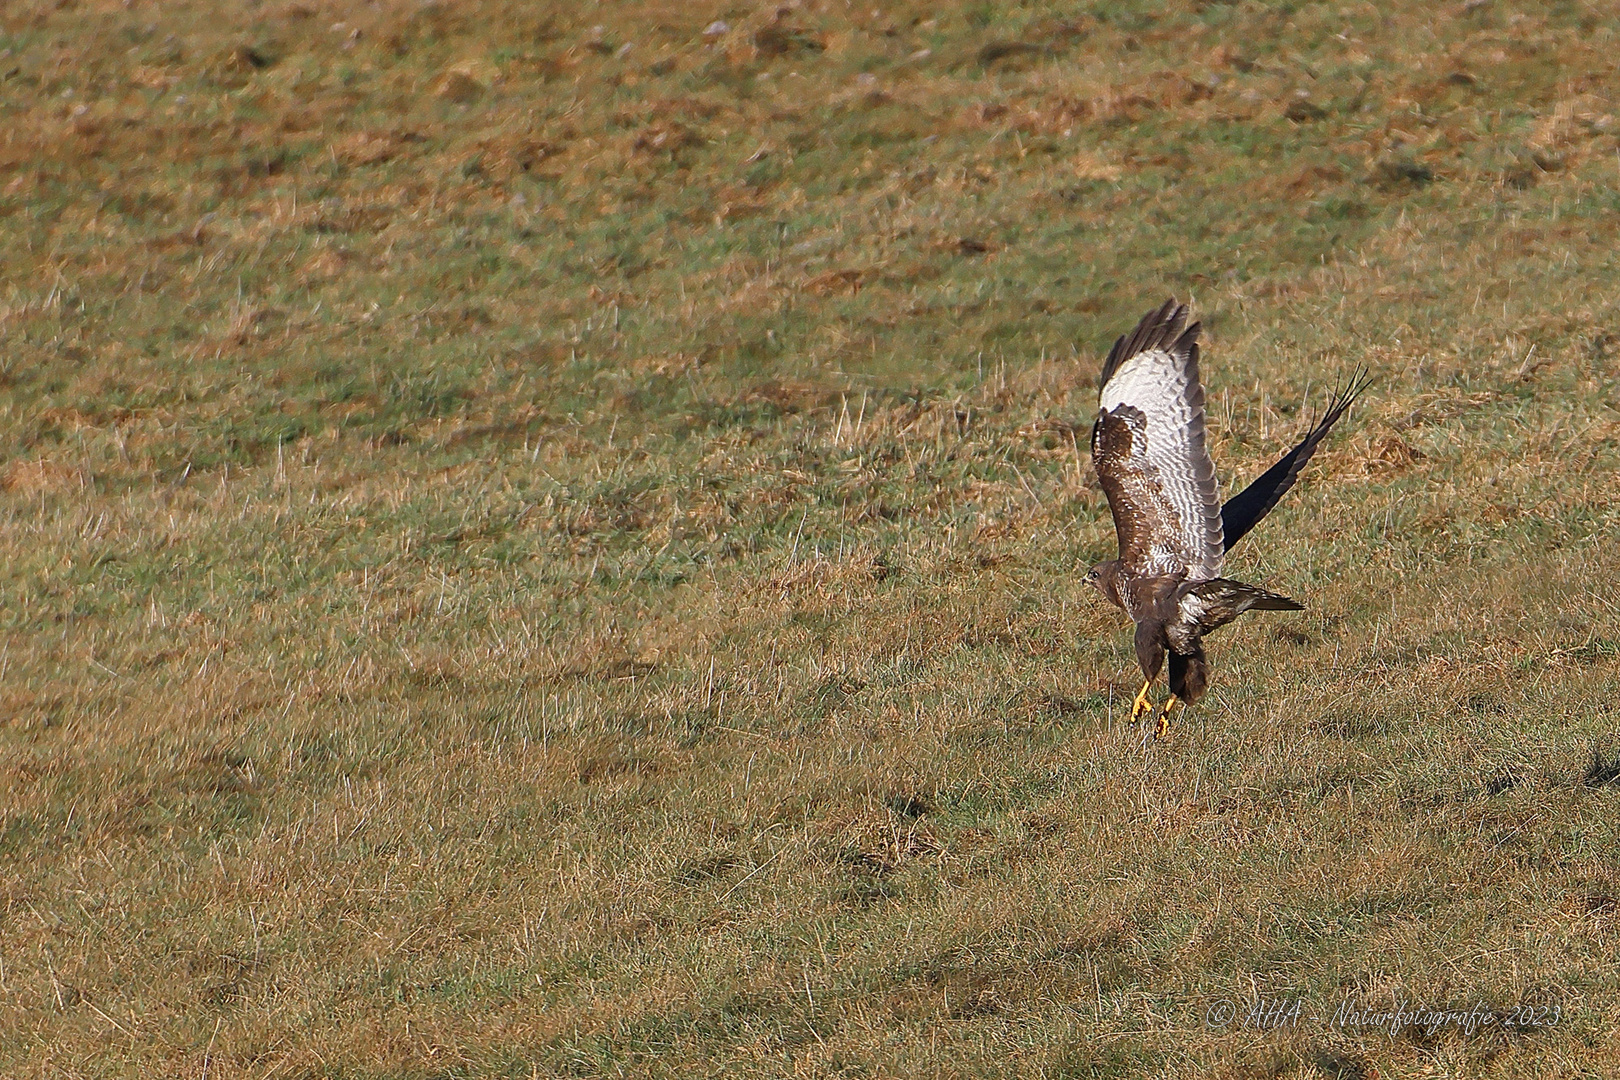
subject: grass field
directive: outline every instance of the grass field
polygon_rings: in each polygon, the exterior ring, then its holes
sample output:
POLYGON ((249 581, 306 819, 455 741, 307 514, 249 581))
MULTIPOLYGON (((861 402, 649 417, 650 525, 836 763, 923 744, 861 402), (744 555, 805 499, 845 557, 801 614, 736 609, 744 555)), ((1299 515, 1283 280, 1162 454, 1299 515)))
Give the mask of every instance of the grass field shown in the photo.
POLYGON ((958 2, 634 3, 7 0, 0 11, 0 1066, 4 1077, 1331 1077, 1611 1075, 1620 1054, 1620 593, 1620 371, 1620 17, 1605 3, 958 2), (1151 749, 1122 720, 1137 679, 1128 626, 1079 580, 1115 541, 1085 450, 1099 362, 1112 338, 1173 293, 1204 319, 1213 454, 1232 491, 1298 438, 1333 383, 1365 364, 1377 382, 1281 508, 1235 550, 1230 574, 1306 600, 1301 615, 1252 615, 1211 639, 1212 694, 1151 749), (1542 1006, 1538 1027, 1334 1023, 1353 1009, 1542 1006), (1256 1002, 1303 1000, 1292 1022, 1245 1023, 1256 1002))

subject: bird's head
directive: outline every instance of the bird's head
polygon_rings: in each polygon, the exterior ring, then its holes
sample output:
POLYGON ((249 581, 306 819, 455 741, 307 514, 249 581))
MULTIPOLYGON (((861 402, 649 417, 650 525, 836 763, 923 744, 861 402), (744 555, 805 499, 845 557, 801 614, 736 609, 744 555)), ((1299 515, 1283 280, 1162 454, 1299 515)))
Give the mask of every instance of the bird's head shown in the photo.
POLYGON ((1100 563, 1092 567, 1085 577, 1085 582, 1097 590, 1108 600, 1116 605, 1120 604, 1117 591, 1117 576, 1119 568, 1119 560, 1115 559, 1100 563))

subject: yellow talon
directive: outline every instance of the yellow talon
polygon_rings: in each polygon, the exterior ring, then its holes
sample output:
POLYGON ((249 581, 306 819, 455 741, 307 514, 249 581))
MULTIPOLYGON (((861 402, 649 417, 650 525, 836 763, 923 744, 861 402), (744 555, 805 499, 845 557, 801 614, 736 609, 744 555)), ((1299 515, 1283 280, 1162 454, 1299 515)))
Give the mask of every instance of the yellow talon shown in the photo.
POLYGON ((1151 685, 1151 681, 1146 681, 1136 697, 1132 707, 1131 722, 1135 723, 1144 715, 1151 712, 1154 707, 1147 695, 1148 690, 1151 685))
POLYGON ((1172 695, 1158 716, 1155 739, 1164 738, 1168 732, 1170 715, 1181 703, 1179 698, 1172 695))

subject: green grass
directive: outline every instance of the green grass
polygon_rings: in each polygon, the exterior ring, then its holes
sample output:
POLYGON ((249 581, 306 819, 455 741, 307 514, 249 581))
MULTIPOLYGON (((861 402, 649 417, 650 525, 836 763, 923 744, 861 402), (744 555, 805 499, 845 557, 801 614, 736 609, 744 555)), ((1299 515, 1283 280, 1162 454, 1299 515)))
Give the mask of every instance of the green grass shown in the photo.
POLYGON ((9 1076, 380 1077, 563 1076, 1602 1076, 1615 1052, 1620 648, 1617 611, 1620 106, 1611 87, 1617 24, 1604 6, 1149 4, 688 5, 19 3, 0 10, 0 1073, 9 1076), (1248 617, 1211 641, 1212 694, 1153 749, 1121 721, 1137 679, 1128 628, 1078 580, 1114 539, 1084 448, 1099 361, 1112 338, 1172 293, 1204 319, 1212 443, 1223 484, 1242 485, 1298 437, 1334 382, 1364 364, 1377 383, 1278 512, 1234 552, 1232 574, 1306 600, 1304 614, 1248 617), (1558 1004, 1560 1024, 1523 1033, 1344 1029, 1326 1021, 1344 1000, 1368 1007, 1558 1004), (1207 1025, 1213 1004, 1292 996, 1324 1017, 1268 1031, 1207 1025))

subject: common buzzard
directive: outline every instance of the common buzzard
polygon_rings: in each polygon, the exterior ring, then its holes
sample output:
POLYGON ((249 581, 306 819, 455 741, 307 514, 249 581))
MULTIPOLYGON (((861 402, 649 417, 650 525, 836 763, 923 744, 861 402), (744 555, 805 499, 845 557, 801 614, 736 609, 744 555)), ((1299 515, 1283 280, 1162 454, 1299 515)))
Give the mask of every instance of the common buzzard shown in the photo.
POLYGON ((1154 710, 1147 693, 1169 653, 1170 697, 1159 714, 1155 735, 1162 736, 1177 705, 1195 703, 1208 687, 1209 673, 1201 636, 1228 623, 1247 610, 1302 610, 1302 605, 1286 596, 1220 576, 1225 552, 1271 510, 1292 485, 1324 437, 1368 383, 1360 372, 1335 398, 1310 432, 1257 480, 1223 506, 1219 500, 1214 466, 1205 444, 1205 397, 1198 370, 1198 322, 1186 326, 1187 308, 1173 300, 1144 317, 1132 333, 1117 340, 1101 369, 1099 413, 1090 436, 1093 460, 1116 526, 1119 558, 1094 566, 1085 579, 1135 622, 1135 650, 1145 681, 1132 706, 1132 722, 1154 710))

